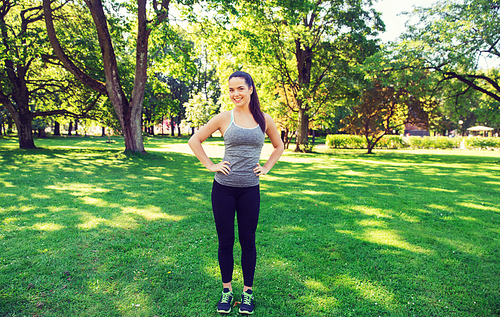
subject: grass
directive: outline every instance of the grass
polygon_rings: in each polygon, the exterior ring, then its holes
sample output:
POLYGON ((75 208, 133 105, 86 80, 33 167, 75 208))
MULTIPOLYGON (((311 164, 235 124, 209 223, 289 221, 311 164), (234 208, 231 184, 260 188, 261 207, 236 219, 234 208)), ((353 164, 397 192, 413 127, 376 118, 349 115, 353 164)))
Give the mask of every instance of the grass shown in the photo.
MULTIPOLYGON (((320 153, 300 154, 287 152, 261 184, 262 198, 261 213, 257 236, 258 258, 255 282, 256 316, 500 316, 500 153, 488 151, 378 151, 370 157, 361 150, 324 150, 320 153)), ((112 144, 101 138, 71 138, 36 140, 39 150, 18 150, 15 138, 0 138, 0 316, 218 316, 215 310, 221 288, 217 260, 217 239, 211 213, 210 192, 213 175, 185 150, 185 138, 150 138, 145 143, 150 154, 129 156, 123 154, 123 142, 117 137, 112 144)), ((242 278, 237 245, 234 286, 236 293, 241 292, 242 278)), ((208 141, 220 148, 220 138, 208 141)))

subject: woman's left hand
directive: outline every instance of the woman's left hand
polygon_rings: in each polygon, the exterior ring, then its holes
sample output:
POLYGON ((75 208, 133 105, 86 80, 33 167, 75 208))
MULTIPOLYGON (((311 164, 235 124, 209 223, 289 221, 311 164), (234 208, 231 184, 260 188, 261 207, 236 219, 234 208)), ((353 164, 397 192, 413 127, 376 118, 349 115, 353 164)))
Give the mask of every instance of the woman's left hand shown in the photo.
POLYGON ((256 163, 257 167, 253 169, 253 170, 257 177, 258 176, 266 175, 269 171, 268 169, 263 166, 260 166, 259 163, 256 163))

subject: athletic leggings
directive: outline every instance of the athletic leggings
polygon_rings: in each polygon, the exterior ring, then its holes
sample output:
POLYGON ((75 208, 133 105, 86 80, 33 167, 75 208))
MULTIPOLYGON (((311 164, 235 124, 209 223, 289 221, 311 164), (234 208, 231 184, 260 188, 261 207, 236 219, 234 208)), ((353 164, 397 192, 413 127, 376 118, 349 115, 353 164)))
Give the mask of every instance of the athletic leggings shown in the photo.
POLYGON ((255 234, 259 217, 260 199, 259 185, 248 187, 231 187, 222 185, 214 180, 212 191, 212 205, 218 238, 219 243, 218 252, 218 257, 222 280, 223 283, 228 283, 232 281, 232 275, 234 266, 233 247, 235 238, 234 229, 234 225, 235 211, 237 215, 239 241, 242 250, 241 257, 241 262, 245 286, 253 287, 253 282, 256 263, 256 257, 255 234))

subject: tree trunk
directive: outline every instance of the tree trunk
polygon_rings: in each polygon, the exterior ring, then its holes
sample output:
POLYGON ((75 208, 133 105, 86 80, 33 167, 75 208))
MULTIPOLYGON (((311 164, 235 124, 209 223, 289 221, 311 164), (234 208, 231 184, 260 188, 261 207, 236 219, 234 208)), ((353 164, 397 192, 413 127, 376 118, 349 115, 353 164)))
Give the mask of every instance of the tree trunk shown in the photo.
POLYGON ((172 137, 175 136, 175 124, 173 116, 170 116, 170 120, 171 134, 172 137))
POLYGON ((367 144, 367 154, 372 154, 373 149, 376 143, 373 139, 371 141, 368 136, 366 136, 367 144))
POLYGON ((101 134, 102 137, 106 136, 105 127, 102 127, 102 136, 101 134))
POLYGON ((75 136, 78 136, 79 135, 78 130, 78 119, 75 119, 74 132, 75 130, 75 136))
POLYGON ((178 137, 181 137, 182 136, 180 124, 181 119, 180 121, 180 115, 177 117, 179 122, 177 124, 178 133, 178 137))
POLYGON ((296 144, 295 152, 304 150, 300 148, 300 145, 307 145, 308 143, 309 118, 309 117, 305 109, 300 108, 298 116, 298 121, 299 125, 297 133, 296 144))
POLYGON ((33 138, 32 124, 33 114, 30 110, 29 103, 29 93, 27 88, 25 79, 27 70, 27 68, 19 65, 16 68, 11 60, 5 62, 9 79, 13 86, 13 92, 12 97, 16 105, 15 107, 11 100, 0 90, 0 101, 7 109, 12 118, 13 119, 18 131, 18 135, 19 145, 21 149, 36 149, 33 138), (17 68, 17 73, 13 70, 17 68))
POLYGON ((72 135, 72 132, 71 132, 73 128, 73 123, 70 119, 68 130, 68 131, 67 135, 70 136, 72 135))
POLYGON ((61 135, 60 132, 60 125, 58 121, 54 121, 54 134, 55 136, 59 136, 61 135))
POLYGON ((32 120, 31 116, 25 117, 26 116, 21 116, 20 115, 19 120, 15 120, 16 126, 18 131, 19 145, 21 149, 36 149, 36 147, 34 143, 32 128, 32 120))
POLYGON ((312 61, 313 53, 312 49, 298 39, 296 41, 296 51, 295 53, 297 64, 299 88, 303 95, 296 99, 299 110, 298 117, 298 127, 295 151, 301 151, 300 146, 308 144, 309 116, 307 112, 310 108, 307 94, 309 93, 311 78, 312 61))

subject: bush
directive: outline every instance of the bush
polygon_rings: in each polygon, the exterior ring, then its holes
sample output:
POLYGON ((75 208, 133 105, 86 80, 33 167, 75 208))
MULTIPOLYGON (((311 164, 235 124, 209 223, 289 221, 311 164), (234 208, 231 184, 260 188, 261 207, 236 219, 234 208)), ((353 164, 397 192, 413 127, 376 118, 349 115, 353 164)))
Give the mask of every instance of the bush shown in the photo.
POLYGON ((474 149, 500 149, 500 138, 486 137, 468 137, 470 138, 465 138, 465 143, 466 147, 474 149))
POLYGON ((382 139, 376 144, 376 148, 397 149, 403 148, 405 147, 405 143, 402 137, 398 135, 386 135, 382 137, 382 139))
POLYGON ((415 136, 411 137, 407 137, 406 140, 407 145, 409 148, 420 149, 448 149, 459 148, 460 144, 461 138, 451 138, 443 136, 433 137, 424 137, 415 136))
MULTIPOLYGON (((500 138, 494 137, 487 138, 481 137, 472 137, 466 138, 458 137, 452 138, 443 136, 433 137, 424 137, 416 136, 406 137, 394 135, 386 135, 376 144, 376 148, 397 149, 403 148, 422 149, 447 149, 460 148, 460 142, 464 141, 465 148, 472 149, 500 149, 500 138)), ((356 135, 327 135, 326 140, 326 144, 329 148, 344 149, 354 149, 367 148, 367 144, 364 136, 356 135)))
POLYGON ((366 139, 362 136, 356 135, 338 134, 333 135, 327 135, 326 140, 326 144, 329 148, 346 149, 354 149, 367 148, 366 139))

